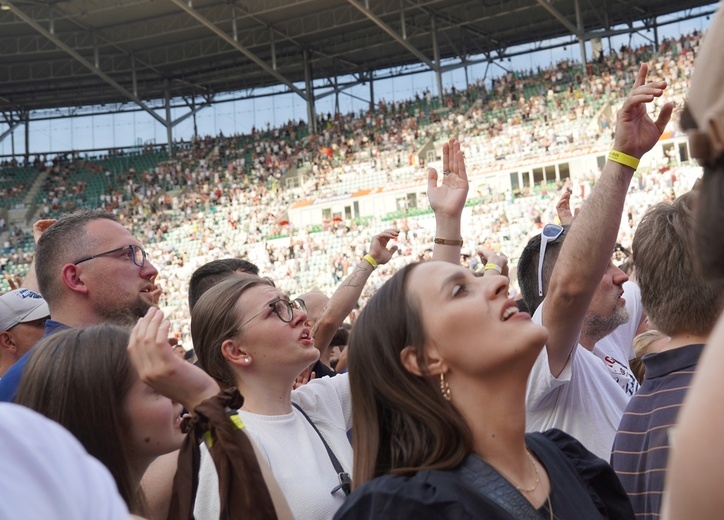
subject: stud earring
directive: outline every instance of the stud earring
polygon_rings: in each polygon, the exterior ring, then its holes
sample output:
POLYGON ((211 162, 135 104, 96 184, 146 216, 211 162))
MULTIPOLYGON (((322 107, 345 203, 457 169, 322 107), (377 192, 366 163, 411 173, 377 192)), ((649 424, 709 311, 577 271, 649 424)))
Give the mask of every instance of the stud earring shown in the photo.
POLYGON ((247 363, 251 362, 250 361, 250 357, 248 356, 244 358, 244 361, 247 363))
POLYGON ((441 371, 440 376, 440 389, 443 397, 446 401, 450 401, 451 399, 451 390, 448 383, 445 380, 444 375, 441 371))

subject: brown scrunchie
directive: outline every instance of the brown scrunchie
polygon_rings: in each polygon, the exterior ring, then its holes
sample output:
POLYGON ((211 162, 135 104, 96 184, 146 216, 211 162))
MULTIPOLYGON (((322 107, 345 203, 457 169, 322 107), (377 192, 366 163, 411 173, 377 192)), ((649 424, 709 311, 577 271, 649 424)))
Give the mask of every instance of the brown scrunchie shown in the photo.
POLYGON ((250 441, 246 434, 233 423, 227 411, 240 408, 243 403, 243 398, 236 388, 228 388, 194 408, 195 416, 185 418, 181 428, 188 433, 181 448, 178 459, 178 466, 174 479, 172 496, 167 520, 193 520, 193 512, 199 480, 200 458, 199 446, 205 433, 209 432, 213 441, 210 451, 218 474, 220 501, 220 520, 234 518, 268 520, 277 519, 277 514, 250 441))

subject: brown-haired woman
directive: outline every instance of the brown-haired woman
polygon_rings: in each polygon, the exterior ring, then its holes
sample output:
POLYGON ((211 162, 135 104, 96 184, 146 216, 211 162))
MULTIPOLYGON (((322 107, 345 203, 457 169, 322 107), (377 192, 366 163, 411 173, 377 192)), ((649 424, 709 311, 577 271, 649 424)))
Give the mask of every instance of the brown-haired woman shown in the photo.
POLYGON ((140 487, 141 477, 156 457, 176 450, 181 446, 184 436, 180 429, 182 406, 159 394, 140 380, 138 374, 131 364, 127 351, 130 332, 124 328, 106 323, 86 328, 75 328, 57 332, 41 341, 35 349, 26 369, 15 401, 32 409, 61 424, 76 437, 90 454, 99 460, 109 469, 115 480, 119 491, 131 512, 143 516, 147 515, 144 497, 140 487))
MULTIPOLYGON (((258 447, 261 457, 270 467, 295 517, 321 519, 330 518, 345 500, 345 489, 340 486, 340 473, 352 472, 352 450, 346 432, 352 427, 348 379, 346 375, 316 379, 292 391, 297 376, 319 358, 319 351, 315 348, 303 301, 292 301, 267 279, 239 276, 221 282, 202 296, 192 311, 191 333, 200 364, 223 388, 236 387, 244 398, 244 404, 238 413, 245 426, 245 431, 258 447), (332 462, 332 453, 342 470, 332 462)), ((356 302, 364 282, 376 265, 386 263, 397 248, 393 245, 388 250, 387 243, 396 237, 396 231, 388 230, 374 237, 369 254, 361 260, 340 291, 356 295, 349 301, 356 302)), ((203 457, 195 512, 197 518, 217 517, 218 493, 210 457, 203 457)))
POLYGON ((349 371, 353 405, 354 491, 337 515, 336 519, 435 518, 554 518, 563 519, 634 518, 630 503, 613 470, 566 433, 556 430, 525 435, 525 394, 528 375, 548 336, 546 329, 533 323, 527 313, 518 312, 515 302, 508 297, 508 279, 503 276, 476 277, 470 270, 448 263, 435 261, 408 265, 389 280, 368 303, 355 324, 349 348, 349 371))

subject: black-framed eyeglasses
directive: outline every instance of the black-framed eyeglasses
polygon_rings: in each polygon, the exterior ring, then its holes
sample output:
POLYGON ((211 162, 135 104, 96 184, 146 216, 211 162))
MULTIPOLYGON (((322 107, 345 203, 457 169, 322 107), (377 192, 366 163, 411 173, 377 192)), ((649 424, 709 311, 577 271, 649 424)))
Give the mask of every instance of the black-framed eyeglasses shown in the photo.
POLYGON ((290 301, 290 300, 283 298, 279 298, 270 302, 259 312, 247 320, 237 328, 237 332, 254 319, 271 307, 273 311, 282 322, 289 323, 292 321, 294 315, 293 313, 295 309, 306 312, 306 306, 303 300, 298 298, 290 301))
POLYGON ((141 268, 144 266, 147 254, 140 246, 132 245, 128 245, 84 258, 73 263, 75 265, 103 256, 111 255, 117 253, 127 250, 129 251, 130 255, 129 255, 135 265, 141 268))
POLYGON ((541 240, 539 256, 538 271, 538 295, 543 297, 543 291, 542 274, 544 258, 547 246, 548 243, 556 240, 560 237, 564 230, 564 228, 555 224, 548 224, 544 226, 541 235, 541 240))

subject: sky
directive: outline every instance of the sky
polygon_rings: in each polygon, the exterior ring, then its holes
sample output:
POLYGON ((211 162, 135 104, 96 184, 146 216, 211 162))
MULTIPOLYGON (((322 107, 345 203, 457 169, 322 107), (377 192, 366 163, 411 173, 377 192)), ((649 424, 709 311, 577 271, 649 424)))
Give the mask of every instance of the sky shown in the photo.
MULTIPOLYGON (((30 122, 30 153, 56 153, 62 151, 130 147, 152 142, 159 144, 166 143, 166 128, 142 110, 115 114, 107 114, 30 122)), ((252 127, 263 128, 268 124, 273 127, 282 125, 290 119, 307 121, 306 102, 294 93, 217 103, 199 112, 196 117, 199 135, 250 133, 252 127)), ((489 66, 485 63, 468 67, 468 79, 470 83, 482 80, 488 81, 506 73, 505 69, 513 71, 533 69, 568 59, 581 62, 578 42, 566 46, 513 57, 489 66)), ((375 81, 374 90, 376 100, 399 101, 410 99, 427 88, 435 95, 437 91, 435 74, 429 70, 412 75, 375 81)), ((339 96, 339 107, 341 113, 358 112, 367 108, 370 95, 368 85, 359 85, 349 89, 339 96)), ((706 29, 710 21, 709 16, 658 27, 659 40, 706 29)), ((14 141, 9 135, 0 144, 0 160, 14 153, 20 155, 25 154, 24 127, 15 128, 14 141)), ((654 31, 611 37, 611 45, 615 50, 624 44, 633 47, 649 43, 654 31)), ((449 89, 454 85, 457 90, 466 89, 465 70, 461 68, 442 74, 443 88, 449 89)), ((173 139, 189 140, 193 134, 193 118, 189 118, 173 128, 173 139)), ((334 94, 316 102, 317 113, 334 113, 334 94)), ((172 119, 185 115, 188 108, 172 109, 172 119)), ((591 56, 591 44, 587 41, 586 52, 589 60, 591 56)), ((711 8, 693 9, 694 14, 707 11, 711 8)), ((6 131, 7 125, 0 124, 0 135, 6 131)), ((603 40, 604 51, 608 53, 608 40, 603 40)), ((239 97, 234 92, 220 98, 239 97)), ((571 41, 570 37, 560 39, 555 42, 571 41)), ((668 17, 659 17, 660 24, 668 17)))

